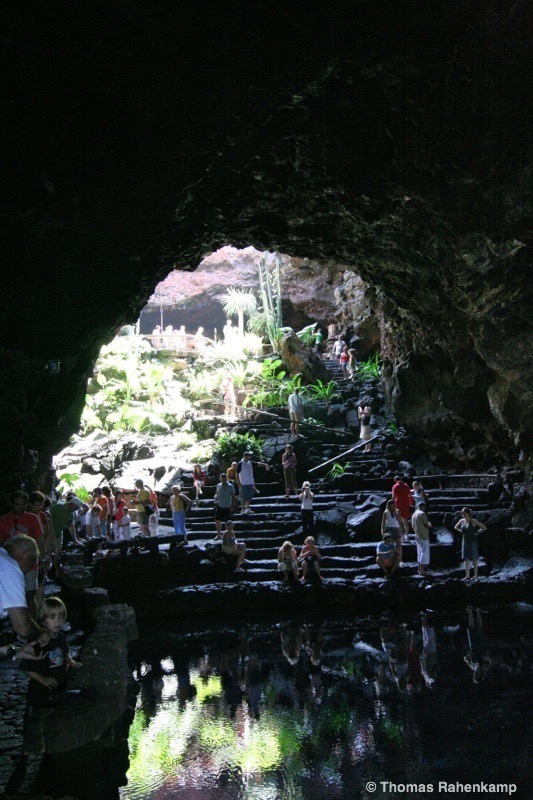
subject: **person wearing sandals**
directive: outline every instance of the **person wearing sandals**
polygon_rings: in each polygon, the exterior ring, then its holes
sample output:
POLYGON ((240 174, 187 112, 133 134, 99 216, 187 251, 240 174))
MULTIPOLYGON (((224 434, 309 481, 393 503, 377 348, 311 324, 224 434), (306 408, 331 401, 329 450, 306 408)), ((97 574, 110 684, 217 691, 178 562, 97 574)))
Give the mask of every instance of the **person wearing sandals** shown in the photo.
POLYGON ((472 582, 477 582, 478 578, 478 560, 479 556, 478 537, 480 533, 486 531, 487 527, 480 522, 472 518, 472 513, 470 508, 466 507, 462 509, 462 519, 455 525, 454 529, 462 535, 462 556, 465 566, 465 577, 462 582, 470 584, 470 568, 472 562, 474 569, 474 574, 472 582))

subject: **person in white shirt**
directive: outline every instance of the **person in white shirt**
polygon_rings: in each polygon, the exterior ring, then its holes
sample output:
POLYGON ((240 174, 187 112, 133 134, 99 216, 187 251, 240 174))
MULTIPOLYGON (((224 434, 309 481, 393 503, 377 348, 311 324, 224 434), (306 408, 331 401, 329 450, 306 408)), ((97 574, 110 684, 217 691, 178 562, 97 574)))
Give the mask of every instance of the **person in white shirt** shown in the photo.
POLYGON ((287 401, 290 420, 290 431, 292 436, 297 437, 299 436, 299 426, 303 416, 303 410, 304 408, 303 401, 299 393, 299 389, 295 388, 294 392, 289 396, 287 401))
POLYGON ((256 490, 250 451, 246 451, 243 455, 243 459, 238 463, 237 470, 237 478, 239 486, 241 505, 243 514, 250 514, 254 512, 250 509, 250 504, 256 490))
POLYGON ((430 562, 430 551, 429 532, 432 526, 429 522, 425 512, 426 506, 422 501, 418 506, 411 518, 411 525, 415 534, 417 550, 418 574, 422 576, 428 576, 427 567, 430 562))
POLYGON ((19 636, 30 639, 35 639, 44 644, 49 640, 49 635, 32 620, 28 611, 25 592, 24 575, 32 569, 38 556, 38 549, 35 540, 24 534, 18 534, 0 548, 0 616, 7 612, 15 631, 19 636))

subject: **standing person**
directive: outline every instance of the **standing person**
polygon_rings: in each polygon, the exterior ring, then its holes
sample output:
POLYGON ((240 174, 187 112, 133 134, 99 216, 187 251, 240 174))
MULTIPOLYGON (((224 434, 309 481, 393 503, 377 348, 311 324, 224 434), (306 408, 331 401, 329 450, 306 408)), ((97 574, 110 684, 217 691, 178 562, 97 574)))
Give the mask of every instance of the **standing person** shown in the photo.
POLYGON ((462 556, 465 566, 465 577, 462 582, 470 583, 470 567, 472 561, 474 568, 474 575, 472 582, 478 582, 478 560, 479 556, 478 539, 479 533, 486 531, 487 527, 480 522, 472 518, 472 513, 470 508, 466 507, 462 509, 462 519, 455 525, 454 529, 462 535, 462 556))
POLYGON ((315 531, 314 520, 313 505, 314 495, 311 489, 309 481, 305 481, 302 486, 302 491, 298 498, 301 502, 301 515, 303 532, 303 536, 314 535, 315 531))
POLYGON ((348 368, 348 375, 351 380, 356 376, 357 370, 356 350, 352 348, 348 350, 349 357, 348 368))
POLYGON ((131 518, 129 514, 129 509, 125 507, 118 523, 117 533, 115 537, 117 541, 129 541, 131 537, 131 518))
POLYGON ((113 519, 113 534, 116 541, 119 541, 119 524, 127 510, 127 506, 125 501, 123 498, 123 493, 120 489, 116 489, 114 496, 114 505, 115 511, 113 519))
POLYGON ((234 461, 230 464, 232 465, 227 469, 226 473, 228 480, 233 486, 236 492, 238 488, 238 479, 237 475, 238 463, 234 461))
POLYGON ((193 486, 195 490, 195 498, 194 505, 198 505, 199 498, 203 493, 203 488, 205 484, 206 480, 206 475, 205 471, 201 468, 200 464, 195 464, 193 470, 193 486))
POLYGON ((158 535, 159 511, 158 498, 157 494, 154 490, 149 487, 145 487, 149 489, 151 501, 152 512, 149 516, 148 526, 151 537, 155 537, 158 535))
POLYGON ((0 614, 7 612, 15 632, 21 637, 31 639, 37 639, 43 644, 48 641, 49 635, 33 621, 28 611, 25 589, 24 575, 33 569, 38 555, 38 548, 34 539, 24 534, 17 534, 3 545, 0 549, 0 614))
POLYGON ((400 563, 400 556, 397 551, 397 547, 394 539, 391 533, 385 532, 383 535, 382 541, 378 543, 376 550, 376 562, 384 573, 386 577, 390 578, 394 573, 400 563))
POLYGON ((99 516, 100 530, 100 535, 106 540, 108 536, 108 497, 103 493, 103 489, 100 487, 96 487, 93 491, 92 495, 93 499, 93 508, 95 504, 99 506, 100 510, 99 516))
POLYGON ((185 523, 186 511, 191 506, 191 502, 187 496, 181 492, 181 487, 175 484, 172 488, 172 495, 169 503, 171 508, 173 521, 175 532, 178 535, 183 535, 184 539, 184 544, 188 544, 188 540, 185 523))
POLYGON ((422 576, 430 575, 427 571, 430 561, 430 550, 429 533, 432 526, 427 517, 426 512, 426 506, 424 502, 421 502, 413 514, 411 519, 411 523, 415 536, 417 551, 418 574, 422 576))
POLYGON ((415 480, 412 484, 412 488, 411 493, 416 509, 423 503, 425 504, 427 509, 428 496, 420 482, 415 480))
MULTIPOLYGON (((18 490, 11 494, 11 506, 12 510, 0 518, 0 544, 3 544, 18 534, 26 534, 36 541, 38 551, 38 558, 44 563, 46 556, 44 530, 40 519, 37 515, 26 510, 29 498, 25 492, 18 490)), ((41 600, 37 595, 39 588, 38 574, 39 568, 39 562, 37 558, 32 569, 26 572, 24 576, 26 599, 30 614, 34 617, 36 610, 36 599, 41 600)))
POLYGON ((394 542, 400 563, 402 560, 402 520, 393 500, 392 499, 387 502, 385 510, 382 517, 381 530, 382 538, 384 539, 386 533, 390 534, 394 542))
POLYGON ((302 419, 304 406, 303 401, 300 395, 300 388, 295 388, 294 392, 289 396, 287 401, 290 420, 290 432, 293 437, 298 438, 299 436, 299 426, 302 419))
POLYGON ((113 539, 113 518, 115 513, 113 497, 112 496, 111 490, 107 485, 102 488, 102 494, 106 501, 106 535, 111 542, 113 539))
POLYGON ((251 452, 247 451, 243 455, 242 460, 238 463, 237 470, 237 475, 240 493, 241 507, 243 514, 249 514, 254 513, 249 506, 256 490, 254 478, 253 467, 251 459, 251 452))
POLYGON ((409 521, 411 514, 411 509, 412 499, 410 490, 408 485, 401 476, 396 475, 394 479, 395 482, 392 489, 392 496, 402 521, 403 535, 403 541, 408 543, 409 525, 409 521))
POLYGON ((53 565, 57 576, 59 577, 59 554, 57 545, 57 541, 51 520, 50 513, 44 510, 46 498, 42 492, 38 491, 34 491, 30 493, 27 507, 28 513, 36 515, 40 522, 43 533, 44 557, 46 560, 43 564, 43 585, 39 588, 44 590, 44 585, 49 567, 53 565))
POLYGON ((284 476, 286 491, 286 496, 287 500, 290 496, 290 491, 293 487, 296 497, 298 494, 298 484, 296 474, 297 458, 291 445, 287 444, 285 451, 282 455, 282 465, 284 476))
POLYGON ((228 480, 227 473, 220 473, 220 481, 217 485, 214 499, 215 501, 215 524, 217 533, 215 539, 216 541, 222 537, 222 523, 228 524, 231 519, 231 508, 235 492, 233 485, 228 480))
POLYGON ((242 565, 246 557, 246 545, 241 542, 237 542, 235 538, 233 521, 229 520, 226 525, 222 541, 222 551, 228 555, 233 555, 238 558, 234 572, 244 572, 242 565))
POLYGON ((231 378, 227 377, 222 383, 220 389, 222 393, 223 399, 225 405, 224 410, 224 416, 228 419, 236 415, 236 404, 237 400, 234 383, 231 378))
POLYGON ((339 364, 341 368, 344 378, 347 379, 348 377, 348 365, 350 358, 347 345, 346 344, 343 348, 339 357, 339 364))
POLYGON ((335 360, 340 364, 340 358, 343 348, 346 344, 341 335, 338 335, 333 345, 332 354, 335 360))
POLYGON ((358 416, 360 423, 360 440, 365 443, 364 452, 370 452, 372 449, 372 444, 370 440, 372 438, 371 433, 371 413, 372 415, 371 407, 367 402, 362 406, 358 406, 358 416))
POLYGON ((149 528, 149 517, 153 510, 151 503, 151 497, 149 489, 145 487, 142 479, 135 480, 135 494, 134 499, 137 515, 137 521, 141 535, 148 536, 150 535, 149 528))
POLYGON ((317 356, 321 357, 322 353, 323 334, 321 329, 322 328, 318 327, 314 336, 314 346, 315 352, 317 356))

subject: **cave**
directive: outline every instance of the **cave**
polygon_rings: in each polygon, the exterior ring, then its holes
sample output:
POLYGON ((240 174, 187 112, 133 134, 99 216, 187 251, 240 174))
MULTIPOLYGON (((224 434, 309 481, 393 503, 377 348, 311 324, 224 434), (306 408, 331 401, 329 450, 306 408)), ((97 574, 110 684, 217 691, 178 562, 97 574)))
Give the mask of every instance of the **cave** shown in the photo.
POLYGON ((3 50, 7 90, 4 180, 6 195, 2 243, 7 295, 2 316, 2 486, 37 485, 44 479, 52 456, 77 428, 87 379, 101 344, 138 317, 158 282, 169 273, 179 252, 181 269, 193 271, 204 256, 228 245, 289 253, 338 271, 352 270, 367 284, 379 326, 391 402, 398 416, 417 436, 451 438, 461 452, 484 445, 484 457, 528 463, 531 425, 531 288, 526 231, 529 179, 528 108, 520 99, 528 76, 528 10, 524 2, 452 2, 441 8, 412 1, 403 4, 338 2, 333 13, 298 3, 251 10, 237 2, 223 19, 206 7, 183 15, 172 4, 123 2, 83 6, 60 2, 45 11, 38 2, 5 4, 3 50))

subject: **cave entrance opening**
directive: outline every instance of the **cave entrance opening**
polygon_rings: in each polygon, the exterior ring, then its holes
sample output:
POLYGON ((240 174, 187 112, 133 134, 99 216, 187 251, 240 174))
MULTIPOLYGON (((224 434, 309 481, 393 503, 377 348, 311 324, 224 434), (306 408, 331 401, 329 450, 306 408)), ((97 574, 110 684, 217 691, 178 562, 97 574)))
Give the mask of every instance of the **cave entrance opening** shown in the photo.
POLYGON ((262 252, 251 246, 243 249, 227 246, 206 256, 193 273, 175 269, 158 285, 135 323, 122 328, 112 341, 103 346, 89 381, 80 426, 70 445, 53 460, 63 489, 72 488, 82 499, 89 498, 94 487, 107 483, 127 487, 140 477, 153 485, 179 468, 209 461, 215 445, 213 429, 206 418, 219 412, 230 417, 251 393, 265 358, 274 351, 264 326, 266 288, 261 285, 260 266, 266 264, 272 275, 278 270, 279 302, 274 283, 270 291, 280 314, 276 324, 299 331, 318 322, 327 338, 327 328, 336 315, 335 270, 304 259, 277 253, 262 252), (235 302, 226 302, 232 292, 255 300, 241 313, 235 302), (234 404, 225 402, 228 379, 233 383, 234 404))

